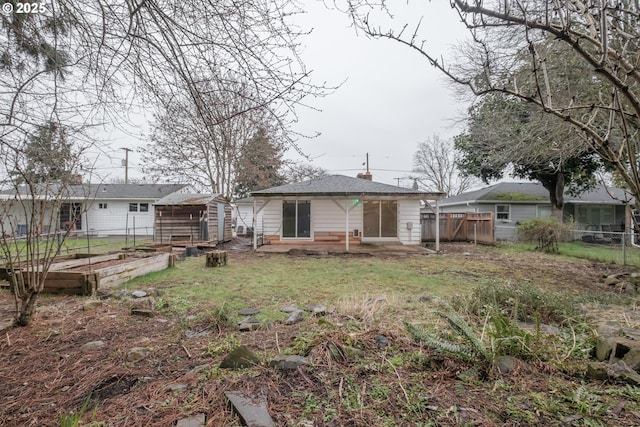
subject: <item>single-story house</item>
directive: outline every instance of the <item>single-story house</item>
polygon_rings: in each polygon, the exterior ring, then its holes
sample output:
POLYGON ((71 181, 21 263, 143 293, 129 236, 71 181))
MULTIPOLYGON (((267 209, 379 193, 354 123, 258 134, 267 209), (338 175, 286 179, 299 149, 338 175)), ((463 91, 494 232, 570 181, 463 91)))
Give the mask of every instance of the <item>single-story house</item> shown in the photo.
POLYGON ((162 243, 179 242, 224 242, 232 239, 232 209, 230 203, 220 195, 208 194, 173 193, 157 201, 154 205, 154 241, 162 243))
MULTIPOLYGON (((539 183, 527 182, 502 182, 478 190, 467 192, 444 199, 440 203, 441 213, 460 212, 490 212, 494 214, 496 240, 515 240, 517 237, 516 226, 522 222, 534 218, 550 218, 552 210, 548 191, 539 183)), ((608 231, 621 232, 630 229, 629 205, 632 199, 624 190, 610 187, 598 186, 575 197, 565 192, 564 198, 563 217, 565 221, 573 221, 575 230, 594 231, 608 231)))
POLYGON ((26 224, 34 218, 40 223, 35 227, 39 233, 54 233, 59 229, 99 236, 116 235, 135 235, 152 236, 154 229, 154 212, 153 203, 167 195, 185 190, 187 186, 183 184, 74 184, 60 190, 55 184, 41 185, 35 196, 30 194, 26 186, 0 192, 0 211, 3 229, 6 234, 15 235, 25 234, 29 228, 26 224), (32 208, 35 204, 40 212, 32 217, 32 208), (34 204, 32 198, 40 201, 34 204))
POLYGON ((419 222, 421 201, 428 200, 439 200, 444 194, 439 192, 431 193, 370 181, 371 174, 366 174, 364 178, 356 178, 340 175, 328 175, 313 179, 252 192, 251 195, 254 199, 254 249, 257 245, 257 236, 261 234, 264 244, 299 244, 304 243, 325 244, 342 244, 349 250, 349 244, 374 243, 388 243, 416 245, 421 243, 419 222))

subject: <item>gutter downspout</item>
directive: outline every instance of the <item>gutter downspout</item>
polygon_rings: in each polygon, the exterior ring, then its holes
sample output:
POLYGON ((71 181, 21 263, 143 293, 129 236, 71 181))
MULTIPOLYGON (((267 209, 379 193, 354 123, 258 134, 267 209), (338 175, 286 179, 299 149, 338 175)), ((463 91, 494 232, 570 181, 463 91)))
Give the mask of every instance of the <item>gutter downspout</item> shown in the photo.
POLYGON ((440 217, 439 213, 440 213, 439 201, 440 200, 436 199, 436 221, 435 240, 435 245, 436 253, 440 253, 440 217))
POLYGON ((252 241, 253 239, 253 250, 256 251, 257 249, 257 232, 256 228, 257 206, 257 200, 254 196, 253 205, 253 216, 252 220, 253 234, 252 241))
POLYGON ((345 202, 345 206, 346 220, 345 222, 346 226, 345 232, 346 240, 346 252, 349 252, 349 243, 350 238, 349 237, 349 220, 350 212, 349 205, 349 201, 348 198, 345 202))

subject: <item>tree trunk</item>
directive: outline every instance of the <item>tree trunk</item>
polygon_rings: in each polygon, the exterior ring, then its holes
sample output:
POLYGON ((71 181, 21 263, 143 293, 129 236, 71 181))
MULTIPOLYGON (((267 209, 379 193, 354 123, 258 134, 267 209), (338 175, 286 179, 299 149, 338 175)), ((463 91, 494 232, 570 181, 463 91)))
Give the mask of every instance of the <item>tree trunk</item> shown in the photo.
POLYGON ((562 172, 554 172, 546 175, 538 174, 537 178, 542 184, 544 188, 548 191, 552 207, 551 217, 561 222, 563 221, 564 190, 565 186, 565 180, 562 172))
POLYGON ((19 310, 15 323, 18 326, 27 326, 29 325, 36 310, 36 304, 38 297, 39 293, 32 291, 26 291, 24 295, 22 296, 19 310))

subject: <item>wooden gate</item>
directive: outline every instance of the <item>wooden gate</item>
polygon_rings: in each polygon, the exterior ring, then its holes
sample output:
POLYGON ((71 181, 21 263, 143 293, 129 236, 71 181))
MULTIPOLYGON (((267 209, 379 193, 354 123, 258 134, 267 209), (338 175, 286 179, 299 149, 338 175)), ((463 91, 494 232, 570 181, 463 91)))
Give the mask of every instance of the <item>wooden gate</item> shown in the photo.
MULTIPOLYGON (((473 241, 483 243, 492 243, 495 241, 493 212, 466 212, 460 213, 449 212, 445 213, 440 213, 440 241, 473 241)), ((422 242, 428 242, 435 241, 436 233, 436 220, 435 213, 421 213, 421 220, 422 242)))

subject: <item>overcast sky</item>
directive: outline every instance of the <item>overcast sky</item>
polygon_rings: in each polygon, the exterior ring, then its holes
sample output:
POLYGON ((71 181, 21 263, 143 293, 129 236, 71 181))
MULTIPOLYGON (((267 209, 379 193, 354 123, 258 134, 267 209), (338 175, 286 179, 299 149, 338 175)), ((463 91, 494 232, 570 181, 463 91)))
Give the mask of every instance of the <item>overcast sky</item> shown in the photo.
MULTIPOLYGON (((413 155, 419 142, 436 133, 443 137, 451 137, 461 130, 454 128, 456 120, 466 109, 457 102, 445 78, 414 50, 393 41, 368 39, 362 34, 356 34, 347 17, 338 11, 326 9, 320 2, 308 1, 309 13, 300 20, 301 25, 314 29, 307 39, 303 59, 317 82, 339 83, 347 79, 336 92, 316 103, 321 112, 300 110, 300 129, 310 135, 314 129, 322 135, 310 141, 301 141, 300 147, 313 159, 313 163, 333 173, 354 175, 363 170, 366 153, 369 153, 369 164, 374 180, 391 184, 399 184, 410 187, 413 155)), ((465 31, 446 1, 420 2, 405 17, 397 16, 399 22, 415 21, 421 14, 426 13, 421 26, 430 50, 446 57, 451 46, 464 37, 465 31)))
MULTIPOLYGON (((319 111, 299 108, 299 122, 294 129, 308 136, 320 131, 321 137, 298 140, 300 148, 313 160, 313 164, 333 173, 353 176, 364 170, 365 154, 369 152, 369 165, 375 181, 411 186, 412 158, 418 143, 435 133, 448 139, 461 130, 454 127, 456 118, 460 117, 466 109, 455 98, 444 77, 429 65, 417 52, 392 41, 368 39, 349 26, 349 19, 339 11, 326 9, 322 2, 306 0, 308 13, 294 19, 303 28, 314 30, 301 41, 305 46, 302 57, 315 83, 342 84, 333 94, 312 103, 319 111)), ((447 57, 449 48, 464 37, 465 31, 446 1, 421 2, 401 20, 408 21, 424 14, 422 25, 430 51, 447 57)), ((125 153, 120 147, 136 148, 145 144, 149 126, 141 126, 127 135, 117 132, 111 135, 115 152, 111 165, 108 179, 119 176, 124 179, 124 169, 119 164, 125 153)), ((129 178, 142 178, 139 153, 130 153, 129 178)), ((294 159, 300 158, 292 151, 287 157, 294 159)))

